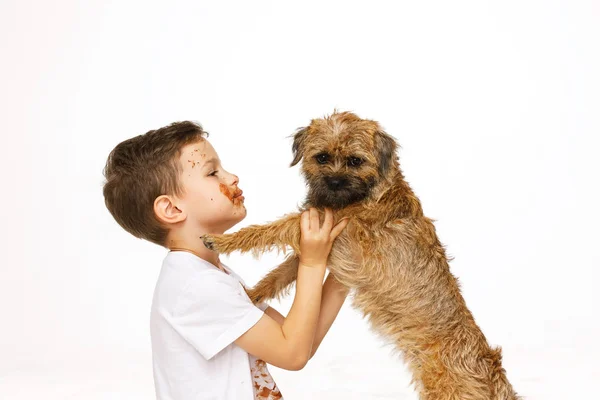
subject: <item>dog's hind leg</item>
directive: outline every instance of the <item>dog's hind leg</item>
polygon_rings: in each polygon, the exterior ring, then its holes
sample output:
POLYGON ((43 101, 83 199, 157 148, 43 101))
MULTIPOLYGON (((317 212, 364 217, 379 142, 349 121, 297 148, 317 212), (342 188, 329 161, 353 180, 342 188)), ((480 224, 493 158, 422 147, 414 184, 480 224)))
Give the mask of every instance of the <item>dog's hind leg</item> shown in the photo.
POLYGON ((297 278, 299 259, 297 255, 294 254, 289 256, 284 262, 270 272, 258 282, 255 286, 250 289, 246 290, 247 294, 254 303, 278 298, 283 295, 289 290, 290 286, 297 278))

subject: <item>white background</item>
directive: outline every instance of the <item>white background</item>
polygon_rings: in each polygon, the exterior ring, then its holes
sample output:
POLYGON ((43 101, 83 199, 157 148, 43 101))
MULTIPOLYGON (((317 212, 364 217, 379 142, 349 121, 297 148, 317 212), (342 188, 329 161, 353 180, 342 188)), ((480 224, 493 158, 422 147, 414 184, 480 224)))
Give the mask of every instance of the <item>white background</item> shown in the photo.
MULTIPOLYGON (((226 168, 240 176, 249 215, 239 226, 270 221, 294 210, 306 192, 297 168, 291 169, 290 133, 338 107, 378 121, 401 143, 400 165, 452 257, 451 271, 460 279, 466 301, 490 342, 503 346, 504 365, 516 390, 531 399, 592 399, 597 391, 600 326, 598 308, 600 195, 598 189, 600 130, 600 3, 596 1, 435 1, 205 2, 44 1, 2 0, 0 7, 2 156, 0 160, 2 231, 0 273, 0 399, 150 399, 154 397, 148 322, 152 293, 165 250, 130 236, 117 225, 105 208, 102 195, 102 171, 108 153, 118 142, 177 120, 191 119, 203 123, 226 168)), ((417 399, 400 359, 368 329, 367 322, 346 305, 315 358, 299 373, 270 368, 286 399, 417 399)), ((272 253, 259 261, 239 254, 224 260, 252 284, 283 258, 272 253)), ((285 314, 291 298, 273 305, 285 314)))

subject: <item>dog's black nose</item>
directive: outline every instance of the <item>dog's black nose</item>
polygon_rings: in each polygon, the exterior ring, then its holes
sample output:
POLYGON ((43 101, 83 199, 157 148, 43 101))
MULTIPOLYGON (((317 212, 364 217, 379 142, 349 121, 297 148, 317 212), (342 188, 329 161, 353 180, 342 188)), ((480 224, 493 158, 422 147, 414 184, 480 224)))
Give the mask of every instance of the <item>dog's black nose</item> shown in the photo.
POLYGON ((338 177, 326 177, 325 180, 329 188, 333 190, 336 190, 344 187, 347 186, 348 181, 346 179, 338 177))

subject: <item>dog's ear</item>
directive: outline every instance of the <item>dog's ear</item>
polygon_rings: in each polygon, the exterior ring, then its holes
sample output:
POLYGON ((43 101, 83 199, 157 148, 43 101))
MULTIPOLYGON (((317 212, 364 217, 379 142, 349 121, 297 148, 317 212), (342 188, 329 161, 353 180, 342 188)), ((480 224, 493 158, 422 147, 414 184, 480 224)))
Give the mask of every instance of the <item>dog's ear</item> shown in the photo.
POLYGON ((289 166, 294 166, 302 159, 304 151, 304 146, 307 134, 308 127, 304 127, 302 128, 298 128, 296 132, 293 136, 293 141, 292 150, 294 158, 289 166))
POLYGON ((389 170, 393 165, 394 161, 397 157, 396 153, 398 145, 395 139, 390 135, 386 133, 383 129, 379 128, 376 132, 375 137, 375 149, 377 156, 379 165, 378 170, 382 177, 386 175, 389 170))

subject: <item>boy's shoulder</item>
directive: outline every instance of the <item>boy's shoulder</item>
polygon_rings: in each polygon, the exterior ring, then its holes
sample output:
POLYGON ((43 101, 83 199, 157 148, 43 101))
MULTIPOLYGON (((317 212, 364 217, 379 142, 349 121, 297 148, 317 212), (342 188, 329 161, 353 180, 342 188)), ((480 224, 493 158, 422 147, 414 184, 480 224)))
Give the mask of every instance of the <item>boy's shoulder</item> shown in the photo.
POLYGON ((224 273, 209 262, 193 254, 182 251, 170 251, 165 257, 163 261, 159 277, 159 281, 165 280, 186 282, 191 285, 197 281, 203 281, 203 282, 215 280, 220 281, 228 281, 228 275, 224 273))
POLYGON ((201 301, 201 297, 214 296, 218 295, 225 290, 231 290, 238 292, 240 288, 238 277, 233 273, 228 275, 207 261, 188 252, 172 251, 164 258, 162 266, 156 285, 153 302, 154 305, 174 310, 184 297, 190 302, 189 296, 201 301))

